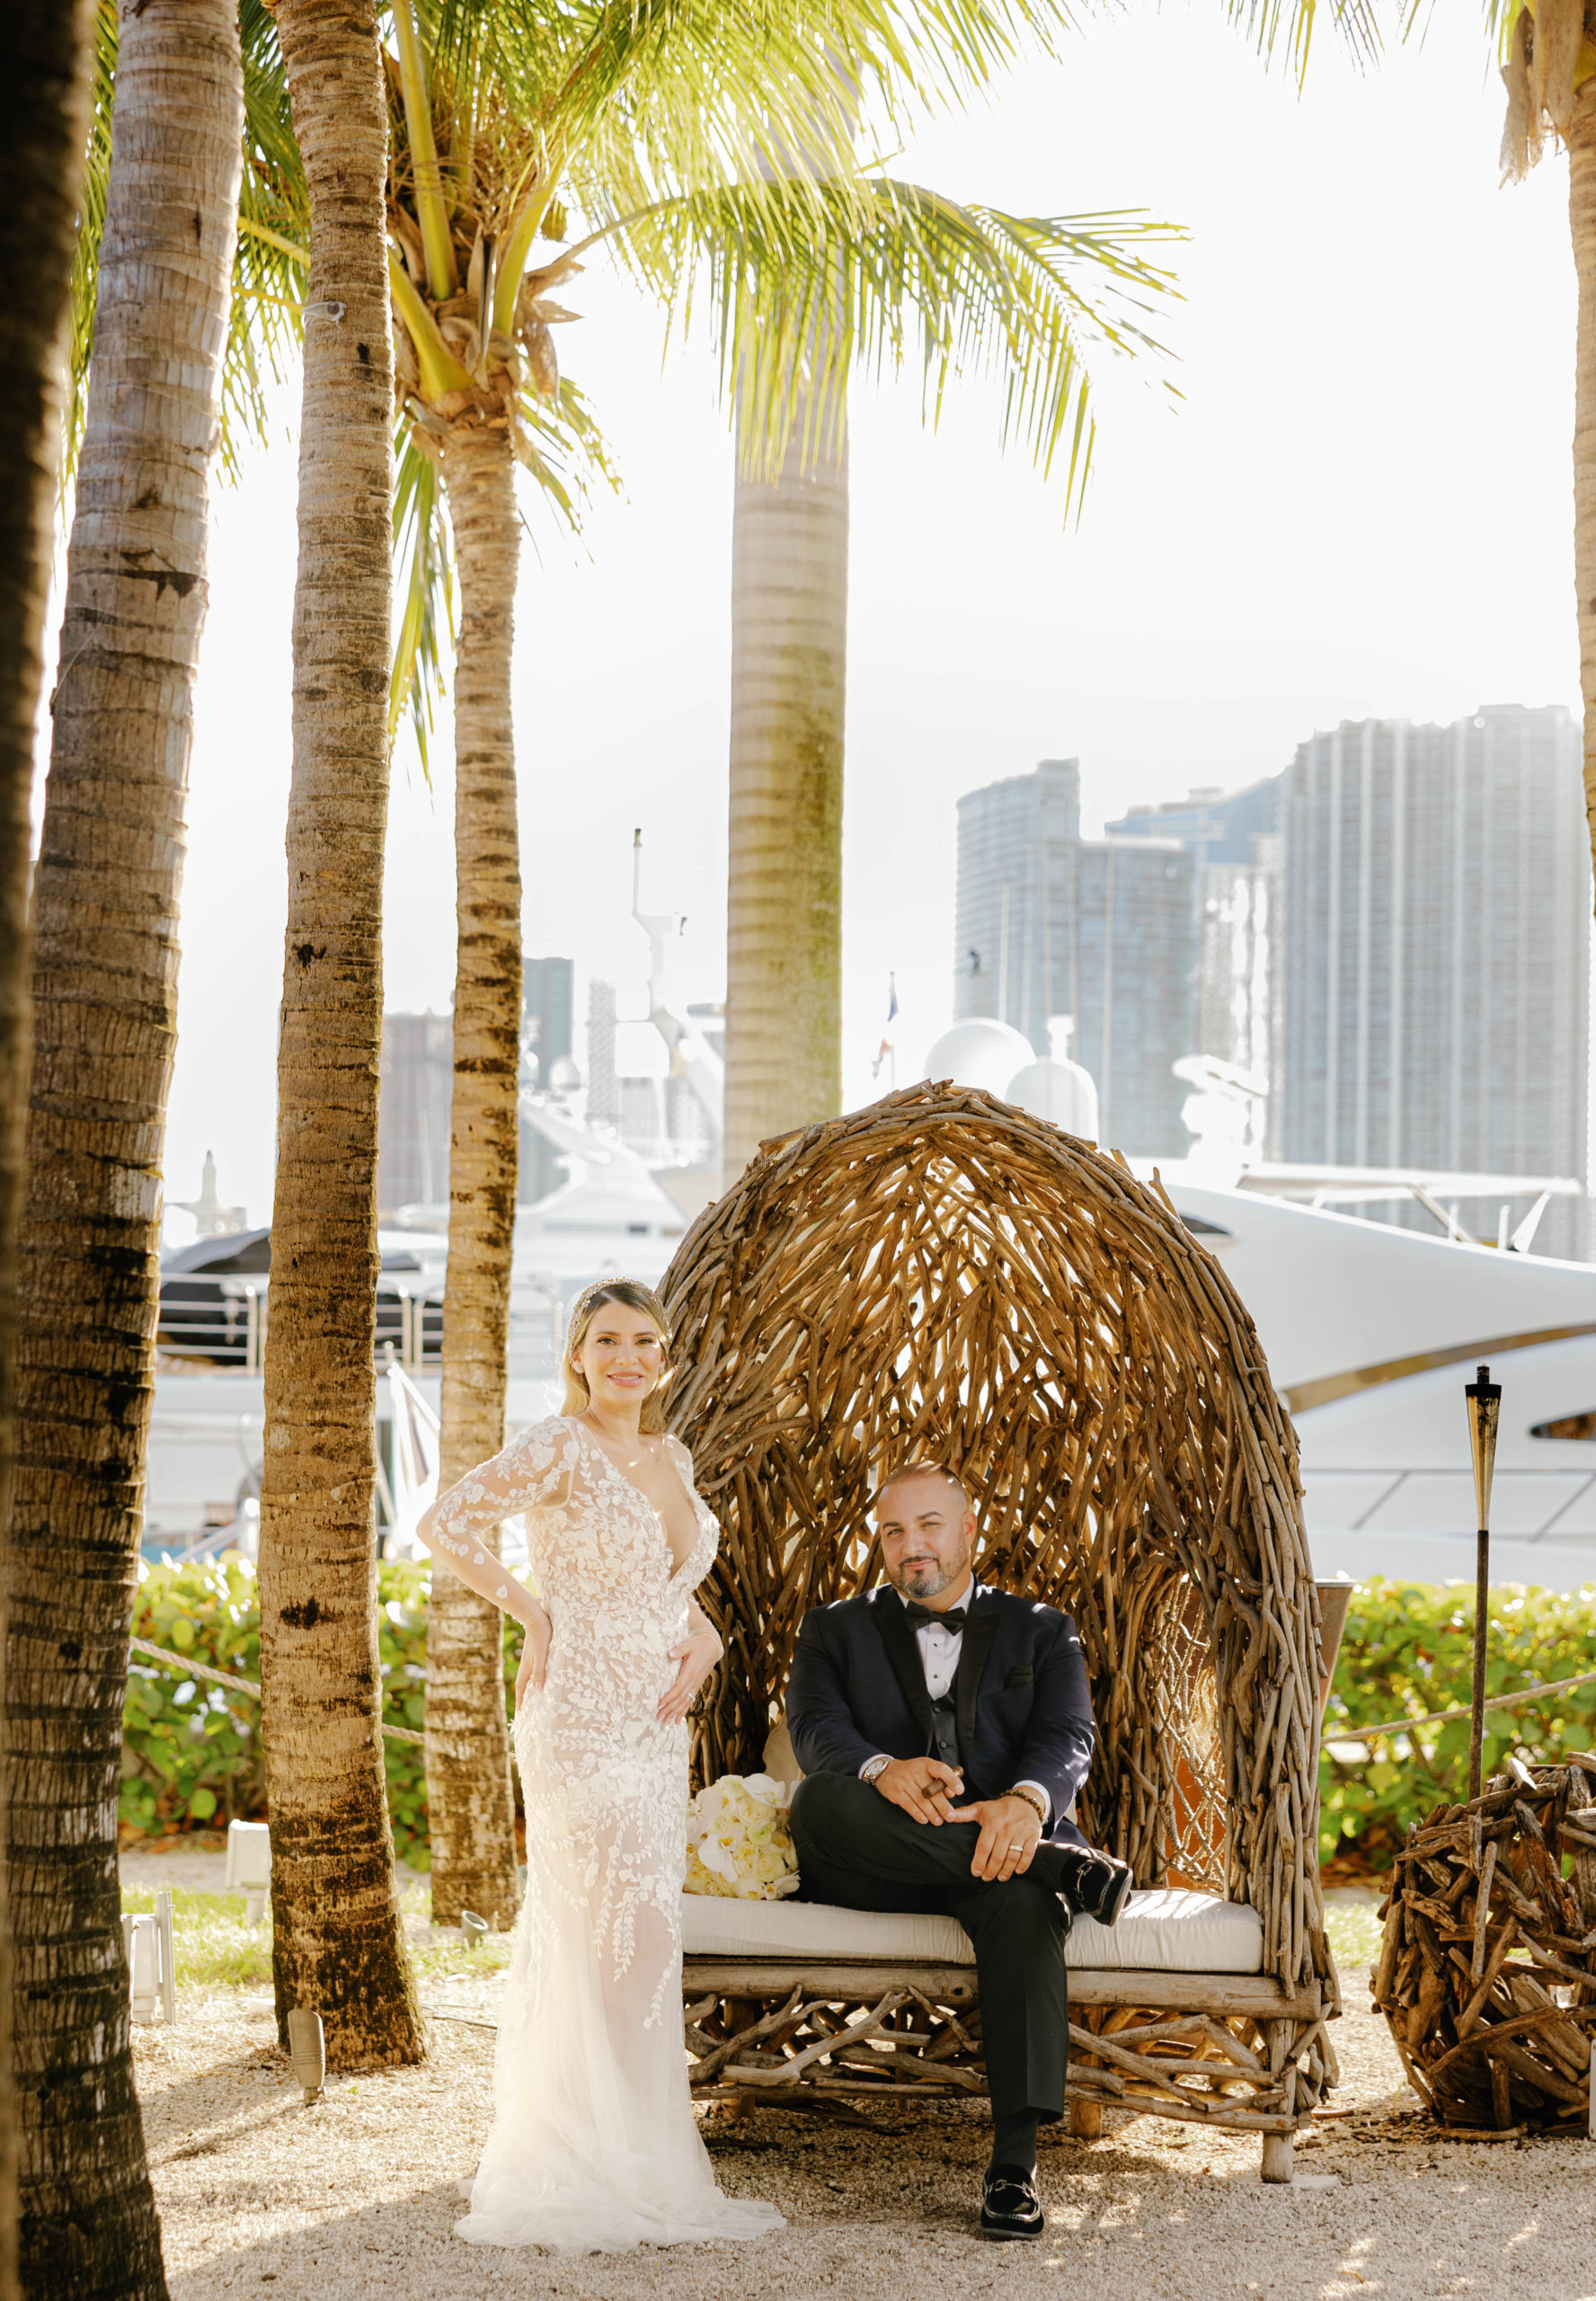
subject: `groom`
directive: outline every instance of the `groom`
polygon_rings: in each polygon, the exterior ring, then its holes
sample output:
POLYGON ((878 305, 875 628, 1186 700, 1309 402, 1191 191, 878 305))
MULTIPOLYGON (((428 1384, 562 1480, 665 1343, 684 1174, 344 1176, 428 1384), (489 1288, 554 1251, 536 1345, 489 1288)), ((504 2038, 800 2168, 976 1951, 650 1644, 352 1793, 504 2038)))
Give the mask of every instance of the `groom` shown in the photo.
POLYGON ((787 1694, 787 1722, 803 1774, 790 1813, 805 1898, 856 1908, 951 1914, 974 1942, 994 2130, 992 2158, 983 2181, 980 2228, 990 2237, 1035 2237, 1045 2225, 1035 2182, 1037 2127, 1062 2115, 1068 2050, 1065 1939, 1073 1908, 1113 1924, 1131 1884, 1128 1868, 1089 1847, 1069 1817, 1093 1759, 1095 1730, 1082 1653, 1073 1621, 1057 1611, 974 1582, 970 1566, 977 1518, 957 1474, 939 1462, 912 1462, 884 1479, 873 1501, 887 1586, 807 1614, 798 1633, 787 1694))

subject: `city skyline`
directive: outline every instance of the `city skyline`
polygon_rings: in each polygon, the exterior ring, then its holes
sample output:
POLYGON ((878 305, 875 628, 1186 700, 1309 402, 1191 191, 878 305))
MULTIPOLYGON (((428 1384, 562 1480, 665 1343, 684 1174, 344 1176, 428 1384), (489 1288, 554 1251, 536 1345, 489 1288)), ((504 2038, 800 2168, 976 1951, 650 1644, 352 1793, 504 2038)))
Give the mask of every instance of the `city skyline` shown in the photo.
MULTIPOLYGON (((1306 738, 1281 773, 1231 791, 1200 785, 1181 799, 1130 808, 1095 841, 1081 838, 1078 760, 1042 760, 1029 774, 998 777, 960 795, 953 993, 958 1019, 993 1016, 1045 1053, 1061 1025, 1099 1089, 1103 1142, 1132 1156, 1178 1158, 1191 1148, 1173 1065, 1183 1055, 1216 1059, 1256 1082, 1255 1151, 1302 1167, 1405 1168, 1585 1179, 1589 1163, 1592 905, 1577 721, 1563 706, 1485 704, 1446 726, 1405 719, 1347 721, 1306 738)), ((1559 1202, 1545 1218, 1543 1251, 1586 1251, 1583 1210, 1559 1202)), ((1466 1207, 1465 1228, 1495 1236, 1499 1208, 1466 1207)))
MULTIPOLYGON (((1501 96, 1475 23, 1442 19, 1371 73, 1325 48, 1300 94, 1287 69, 1264 70, 1223 22, 1127 10, 965 116, 933 121, 907 146, 897 172, 1039 215, 1137 206, 1190 227, 1164 371, 1102 364, 1092 481, 1079 522, 1065 523, 1060 491, 997 445, 1000 410, 973 391, 922 432, 918 373, 862 378, 850 398, 849 681, 843 897, 845 1099, 865 1101, 895 973, 900 1079, 952 1017, 945 927, 954 877, 954 798, 974 780, 1064 751, 1082 758, 1085 829, 1203 784, 1239 784, 1277 771, 1308 730, 1386 712, 1449 722, 1485 694, 1573 704, 1579 696, 1566 502, 1574 307, 1563 163, 1548 162, 1519 191, 1497 190, 1501 96), (1331 343, 1379 346, 1379 360, 1326 357, 1331 343), (1426 255, 1388 228, 1394 213, 1412 217, 1426 255), (1496 324, 1476 324, 1485 276, 1496 324)), ((709 344, 695 336, 662 367, 654 317, 597 249, 581 280, 579 384, 604 416, 625 493, 597 500, 576 550, 552 537, 535 508, 515 651, 528 950, 571 955, 581 978, 616 973, 622 1012, 641 1011, 643 964, 626 937, 633 827, 644 824, 658 899, 689 918, 680 951, 683 1001, 723 992, 732 456, 709 344)), ((270 452, 244 451, 242 484, 216 493, 208 619, 200 657, 168 1190, 191 1199, 210 1147, 227 1197, 267 1216, 274 1164, 277 1014, 282 982, 296 391, 275 399, 270 452)), ((387 856, 385 1004, 399 1011, 448 1007, 455 962, 452 724, 446 698, 426 779, 404 735, 396 757, 387 856)))
MULTIPOLYGON (((1272 1100, 1271 1141, 1285 1160, 1354 1166, 1428 1164, 1460 1171, 1581 1177, 1587 1173, 1592 905, 1578 723, 1563 707, 1486 705, 1446 726, 1401 720, 1348 721, 1302 743, 1281 784, 1283 931, 1279 1035, 1284 1054, 1272 1100)), ((1546 1217, 1550 1250, 1575 1250, 1574 1209, 1555 1206, 1546 1217)))

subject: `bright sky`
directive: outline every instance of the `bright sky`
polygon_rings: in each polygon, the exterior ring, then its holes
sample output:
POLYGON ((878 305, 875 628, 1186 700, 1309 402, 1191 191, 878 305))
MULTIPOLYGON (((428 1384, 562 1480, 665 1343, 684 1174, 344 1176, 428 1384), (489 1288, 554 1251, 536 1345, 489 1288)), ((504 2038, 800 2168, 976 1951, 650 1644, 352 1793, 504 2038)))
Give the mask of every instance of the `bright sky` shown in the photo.
MULTIPOLYGON (((1129 804, 1272 774, 1314 728, 1370 714, 1450 719, 1483 702, 1579 702, 1569 520, 1574 298, 1561 163, 1512 192, 1496 188, 1501 92, 1471 5, 1439 5, 1427 43, 1360 77, 1323 42, 1303 97, 1221 26, 1219 8, 1140 3, 973 117, 939 121, 898 169, 951 194, 1034 213, 1144 208, 1192 231, 1176 260, 1186 299, 1167 319, 1175 404, 1151 367, 1102 375, 1096 473, 1078 529, 1018 453, 999 458, 996 395, 976 385, 928 437, 912 379, 855 391, 846 875, 846 1073, 850 1101, 866 1100, 891 969, 900 987, 899 1079, 909 1079, 951 1010, 955 797, 1046 756, 1080 756, 1089 829, 1129 804)), ((538 519, 520 590, 515 688, 529 953, 560 952, 620 983, 623 1012, 641 1009, 643 941, 628 922, 632 827, 645 829, 647 907, 686 911, 677 999, 723 995, 732 458, 707 338, 661 366, 659 322, 622 283, 594 269, 565 295, 584 319, 560 332, 560 351, 604 422, 627 484, 573 550, 538 519)), ((287 440, 217 502, 183 914, 181 1040, 169 1135, 168 1195, 192 1196, 205 1149, 216 1150, 222 1195, 267 1219, 273 1159, 275 1033, 281 963, 295 456, 287 440)), ((406 742, 396 763, 389 853, 386 1004, 396 1008, 448 1005, 455 940, 446 725, 430 792, 406 742)))

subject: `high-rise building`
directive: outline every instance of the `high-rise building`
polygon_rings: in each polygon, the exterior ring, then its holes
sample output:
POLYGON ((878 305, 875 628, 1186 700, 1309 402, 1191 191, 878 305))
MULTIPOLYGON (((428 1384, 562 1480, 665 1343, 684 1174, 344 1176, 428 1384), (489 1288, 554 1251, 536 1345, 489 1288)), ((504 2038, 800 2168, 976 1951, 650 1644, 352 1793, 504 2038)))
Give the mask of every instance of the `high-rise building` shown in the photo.
MULTIPOLYGON (((391 1217, 403 1207, 421 1205, 443 1212, 448 1204, 453 1087, 453 1026, 451 1015, 389 1013, 383 1017, 377 1190, 379 1213, 391 1217)), ((525 962, 522 1018, 522 1083, 547 1087, 554 1063, 572 1052, 573 964, 568 958, 531 958, 525 962)), ((556 1154, 542 1135, 523 1124, 519 1131, 518 1202, 530 1204, 564 1180, 556 1154)))
POLYGON ((1193 853, 1199 867, 1198 892, 1202 893, 1201 874, 1214 866, 1246 866, 1257 861, 1255 840, 1277 832, 1282 777, 1277 775, 1226 795, 1219 786, 1195 786, 1184 800, 1133 808, 1122 818, 1105 826, 1108 836, 1155 836, 1175 839, 1193 853))
MULTIPOLYGON (((1287 1160, 1580 1177, 1585 1175, 1592 890, 1577 724, 1562 707, 1489 706, 1447 727, 1396 721, 1347 723, 1301 745, 1285 777, 1281 813, 1285 920, 1276 1154, 1287 1160)), ((1537 1243, 1553 1251, 1576 1251, 1572 1205, 1552 1204, 1537 1243)), ((1481 1210, 1494 1235, 1496 1209, 1481 1210)))
POLYGON ((384 1016, 382 1024, 377 1194, 380 1217, 390 1217, 407 1205, 442 1206, 448 1200, 452 1088, 452 1018, 447 1015, 391 1013, 384 1016))
POLYGON ((1199 938, 1193 1052, 1211 1055, 1268 1081, 1275 1071, 1278 1032, 1275 991, 1280 913, 1278 817, 1282 777, 1277 775, 1226 795, 1218 786, 1193 788, 1185 799, 1133 810, 1107 828, 1110 835, 1175 837, 1194 857, 1193 885, 1199 938))
POLYGON ((1268 1083, 1279 1075, 1279 1001, 1275 995, 1281 931, 1281 835, 1272 832, 1252 835, 1252 860, 1211 862, 1203 868, 1196 1051, 1237 1066, 1268 1083))
MULTIPOLYGON (((558 1083, 553 1076, 555 1064, 572 1056, 574 967, 570 958, 528 957, 524 964, 522 1049, 522 1083, 546 1090, 558 1083)), ((530 1204, 541 1200, 566 1179, 557 1151, 544 1135, 523 1121, 519 1129, 518 1204, 530 1204)))
POLYGON ((1068 1015, 1074 1024, 1070 1051, 1098 1084, 1103 1141, 1131 1155, 1181 1156, 1189 1140, 1178 1115, 1186 1089, 1173 1077, 1173 1062, 1193 1051, 1198 930, 1193 894, 1194 858, 1176 838, 1139 837, 1080 840, 1078 761, 1043 760, 1030 776, 1008 778, 960 799, 954 1017, 990 1016, 1009 1023, 1047 1054, 1049 1019, 1068 1015))
POLYGON ((589 982, 587 1029, 588 1073, 586 1111, 591 1124, 619 1126, 622 1114, 616 1059, 616 998, 614 984, 594 978, 589 982))
POLYGON ((1002 1019, 1022 1031, 1042 1055, 1049 1053, 1049 1017, 1076 1012, 1068 931, 1073 857, 1079 841, 1079 762, 1050 759, 1025 776, 1011 777, 962 795, 959 801, 954 1018, 980 1016, 1002 1019))

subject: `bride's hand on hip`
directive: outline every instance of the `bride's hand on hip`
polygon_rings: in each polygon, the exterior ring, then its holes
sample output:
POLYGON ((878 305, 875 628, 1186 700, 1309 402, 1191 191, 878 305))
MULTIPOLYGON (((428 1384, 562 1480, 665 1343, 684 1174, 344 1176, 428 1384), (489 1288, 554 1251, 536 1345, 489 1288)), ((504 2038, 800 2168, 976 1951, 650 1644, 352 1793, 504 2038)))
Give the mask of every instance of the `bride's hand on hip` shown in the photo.
POLYGON ((540 1607, 524 1628, 522 1652, 515 1685, 515 1705, 518 1714, 527 1692, 541 1692, 545 1678, 552 1632, 552 1621, 546 1611, 540 1607))
POLYGON ((723 1650, 721 1640, 714 1630, 706 1628, 691 1634, 669 1650, 669 1658, 679 1664, 677 1678, 661 1702, 656 1715, 660 1723, 670 1724, 685 1720, 694 1699, 721 1657, 723 1650))

